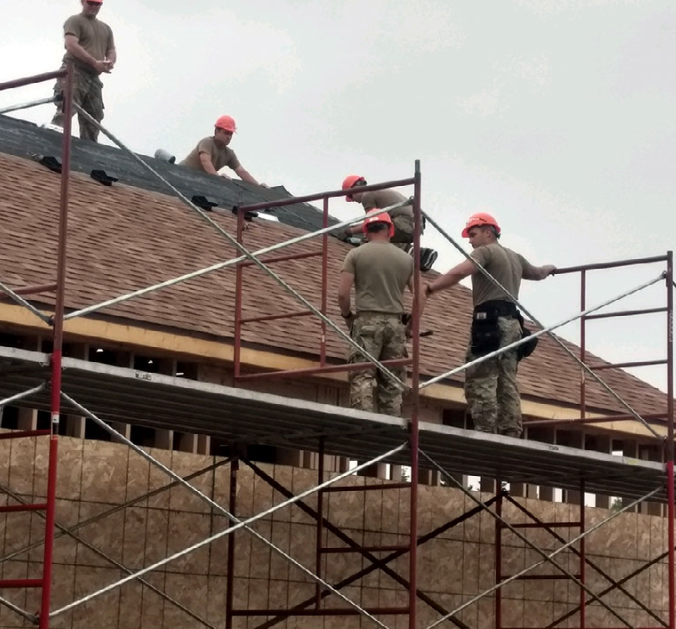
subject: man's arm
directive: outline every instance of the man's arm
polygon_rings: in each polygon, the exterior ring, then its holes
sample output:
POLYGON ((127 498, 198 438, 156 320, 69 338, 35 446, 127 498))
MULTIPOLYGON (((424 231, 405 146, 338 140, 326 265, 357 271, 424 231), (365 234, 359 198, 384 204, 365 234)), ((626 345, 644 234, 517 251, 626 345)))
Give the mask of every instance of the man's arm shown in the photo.
MULTIPOLYGON (((358 223, 358 224, 350 226, 345 229, 345 233, 349 236, 358 234, 362 233, 363 223, 358 223)), ((364 211, 367 213, 377 208, 375 206, 366 208, 362 199, 362 204, 364 207, 364 211)))
POLYGON ((233 169, 235 172, 243 181, 257 185, 260 185, 264 187, 268 187, 266 185, 257 181, 243 166, 239 165, 238 167, 233 169))
POLYGON ((449 288, 457 284, 463 279, 477 272, 479 269, 475 263, 471 260, 467 260, 455 266, 445 274, 439 277, 424 288, 420 298, 420 317, 422 317, 428 298, 433 292, 437 292, 444 289, 449 288))
POLYGON ((106 59, 108 60, 109 64, 109 70, 113 68, 117 60, 116 49, 113 47, 106 52, 106 59))
POLYGON ((199 157, 202 168, 208 173, 214 175, 219 175, 213 164, 211 158, 210 154, 206 152, 200 152, 199 157))
POLYGON ((79 43, 79 39, 76 35, 70 34, 65 34, 64 45, 66 50, 75 57, 94 68, 98 73, 109 72, 109 64, 101 60, 97 60, 84 49, 79 43))
POLYGON ((473 274, 479 270, 476 264, 470 260, 466 260, 451 269, 445 274, 439 277, 430 284, 428 289, 426 289, 426 293, 433 292, 437 292, 453 286, 457 284, 465 278, 473 274))
POLYGON ((111 29, 109 27, 109 39, 105 55, 105 59, 109 62, 109 69, 112 70, 117 60, 116 50, 115 46, 114 37, 111 29))
POLYGON ((342 271, 340 277, 337 299, 341 314, 344 318, 348 318, 351 313, 351 291, 354 281, 354 275, 346 271, 342 271))
POLYGON ((556 267, 553 265, 547 265, 536 267, 527 262, 523 267, 523 273, 522 277, 527 280, 540 281, 545 279, 551 275, 556 271, 556 267))

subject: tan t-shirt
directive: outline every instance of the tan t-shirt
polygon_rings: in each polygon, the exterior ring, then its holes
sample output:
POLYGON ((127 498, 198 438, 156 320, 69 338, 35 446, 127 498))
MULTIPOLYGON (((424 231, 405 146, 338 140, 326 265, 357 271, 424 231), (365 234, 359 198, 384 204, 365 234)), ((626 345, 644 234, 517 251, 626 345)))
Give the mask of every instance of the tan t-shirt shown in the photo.
MULTIPOLYGON (((365 210, 368 211, 375 208, 382 209, 395 204, 406 200, 406 197, 400 193, 392 189, 384 189, 376 191, 365 192, 361 198, 361 202, 365 210)), ((412 205, 407 205, 392 211, 388 212, 392 218, 402 215, 414 216, 412 205)))
MULTIPOLYGON (((112 30, 108 25, 95 18, 88 18, 81 14, 77 14, 68 18, 64 25, 64 35, 72 35, 77 37, 79 44, 93 57, 97 60, 103 60, 108 52, 115 48, 112 30)), ((92 74, 99 74, 93 67, 67 51, 62 61, 73 61, 76 66, 92 74)))
POLYGON ((240 167, 240 163, 234 151, 227 146, 217 143, 213 136, 202 139, 198 144, 184 160, 179 163, 181 165, 200 170, 204 170, 200 160, 200 153, 205 153, 210 156, 213 166, 217 171, 226 166, 234 170, 240 167))
MULTIPOLYGON (((483 267, 514 297, 518 299, 520 285, 522 278, 533 277, 530 272, 533 267, 524 257, 496 243, 479 247, 473 250, 470 257, 483 267)), ((487 301, 494 300, 511 300, 507 295, 480 272, 472 274, 473 304, 477 306, 487 301)))
POLYGON ((414 272, 414 263, 412 257, 395 246, 387 242, 369 242, 349 252, 341 269, 354 275, 355 297, 355 308, 358 313, 366 311, 394 314, 404 313, 403 292, 414 272))

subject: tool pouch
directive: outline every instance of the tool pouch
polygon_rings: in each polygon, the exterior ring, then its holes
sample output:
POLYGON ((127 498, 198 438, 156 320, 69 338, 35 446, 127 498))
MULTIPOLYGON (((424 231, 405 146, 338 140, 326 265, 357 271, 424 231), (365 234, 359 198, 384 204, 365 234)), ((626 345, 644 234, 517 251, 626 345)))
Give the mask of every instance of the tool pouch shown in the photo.
POLYGON ((473 317, 471 329, 471 351, 472 355, 479 357, 497 350, 500 346, 500 340, 501 334, 498 325, 498 315, 493 309, 486 311, 475 311, 473 317))
MULTIPOLYGON (((538 342, 538 338, 531 338, 525 343, 524 343, 517 348, 517 360, 519 361, 530 356, 536 349, 538 342)), ((522 339, 531 336, 531 332, 525 327, 523 316, 519 313, 517 316, 521 327, 522 339)))

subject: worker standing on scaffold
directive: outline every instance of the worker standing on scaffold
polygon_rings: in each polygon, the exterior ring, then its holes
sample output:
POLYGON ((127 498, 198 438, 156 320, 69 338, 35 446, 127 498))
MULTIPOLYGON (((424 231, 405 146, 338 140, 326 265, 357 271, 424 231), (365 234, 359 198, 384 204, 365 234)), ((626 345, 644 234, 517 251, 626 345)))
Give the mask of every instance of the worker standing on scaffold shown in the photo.
MULTIPOLYGON (((522 279, 539 281, 549 277, 557 268, 551 265, 537 267, 532 265, 521 255, 498 244, 501 230, 494 217, 486 213, 477 213, 470 217, 462 233, 463 238, 468 238, 473 249, 470 260, 466 260, 426 286, 421 303, 421 313, 428 298, 434 293, 455 285, 471 274, 474 308, 470 342, 466 357, 467 363, 517 341, 526 334, 522 317, 510 295, 517 299, 522 279), (481 266, 509 292, 508 296, 481 272, 477 264, 481 266)), ((517 361, 531 353, 536 343, 532 342, 494 357, 466 370, 465 395, 476 431, 493 433, 497 427, 499 434, 519 438, 522 432, 520 397, 517 384, 517 361), (524 349, 529 344, 530 350, 524 349)))
MULTIPOLYGON (((117 59, 112 28, 96 18, 104 0, 81 0, 82 8, 81 13, 68 18, 64 25, 64 38, 66 53, 64 57, 62 70, 67 62, 73 62, 73 102, 81 107, 99 123, 104 117, 104 107, 102 95, 102 83, 99 77, 103 73, 111 73, 117 59)), ((54 90, 57 109, 50 125, 59 129, 63 128, 64 108, 63 96, 65 85, 65 78, 58 78, 54 90)), ((80 138, 97 142, 100 129, 78 112, 78 119, 80 130, 80 138)))
MULTIPOLYGON (((386 213, 365 218, 362 228, 369 242, 349 252, 344 261, 338 292, 338 303, 353 340, 378 361, 406 358, 406 329, 402 320, 404 315, 403 292, 407 286, 412 290, 414 269, 413 258, 389 242, 395 231, 391 217, 386 213), (355 288, 355 301, 356 315, 351 312, 351 291, 353 284, 355 288)), ((403 392, 391 379, 374 369, 349 372, 351 407, 366 411, 375 412, 400 417, 402 412, 403 392)), ((348 358, 350 363, 366 362, 366 359, 353 347, 348 358)), ((402 366, 388 369, 404 383, 406 378, 406 368, 402 366)))
MULTIPOLYGON (((348 202, 360 202, 367 214, 375 209, 384 209, 388 207, 405 201, 406 197, 394 189, 386 189, 364 192, 358 192, 358 188, 368 185, 366 179, 359 175, 348 175, 342 183, 342 190, 356 190, 345 197, 348 202)), ((394 235, 392 239, 392 244, 405 251, 412 253, 414 234, 414 217, 413 206, 409 204, 389 212, 394 226, 394 235)), ((421 248, 421 268, 423 272, 431 269, 438 256, 437 252, 428 248, 421 248)), ((346 227, 345 234, 349 237, 358 234, 362 231, 360 225, 346 227)))

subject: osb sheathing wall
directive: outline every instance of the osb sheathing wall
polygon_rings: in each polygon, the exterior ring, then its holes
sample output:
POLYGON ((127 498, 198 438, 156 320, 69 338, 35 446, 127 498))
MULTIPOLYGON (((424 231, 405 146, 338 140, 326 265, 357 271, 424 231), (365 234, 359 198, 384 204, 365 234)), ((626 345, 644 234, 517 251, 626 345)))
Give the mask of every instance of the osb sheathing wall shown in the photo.
MULTIPOLYGON (((79 535, 133 571, 149 565, 226 527, 225 518, 211 514, 208 506, 182 488, 174 488, 78 530, 79 535)), ((68 527, 170 482, 168 478, 121 444, 60 438, 57 521, 68 527)), ((483 513, 420 547, 418 587, 450 610, 494 583, 494 521, 483 513)), ((315 593, 311 579, 243 531, 236 536, 235 608, 288 607, 315 593)), ((53 620, 53 627, 112 629, 191 629, 202 625, 135 581, 53 620)), ((220 540, 147 576, 147 580, 218 627, 224 627, 228 541, 220 540)), ((409 520, 407 491, 393 490, 365 494, 342 493, 327 495, 326 515, 357 541, 368 545, 406 543, 409 520)), ((666 529, 663 517, 626 513, 588 538, 587 554, 612 576, 619 579, 666 549, 666 529)), ((123 577, 125 573, 67 536, 56 539, 53 602, 54 609, 123 577)), ((579 589, 565 581, 522 581, 504 588, 503 627, 544 626, 579 602, 579 589)), ((32 500, 45 495, 47 439, 0 441, 0 484, 32 500)), ((315 529, 313 520, 292 505, 257 523, 255 529, 314 571, 315 529)), ((420 534, 425 533, 475 505, 457 491, 442 487, 420 486, 420 534)), ((43 522, 36 514, 16 513, 0 515, 0 547, 3 557, 43 537, 43 522)), ((405 605, 405 593, 391 578, 376 571, 343 592, 364 606, 405 605)), ((240 470, 237 495, 239 516, 249 516, 283 500, 245 466, 240 470)), ((661 562, 626 584, 627 589, 664 617, 667 609, 666 566, 661 562)), ((214 463, 212 457, 155 449, 151 454, 183 476, 214 463)), ((42 546, 1 564, 2 578, 40 577, 42 546)), ((315 471, 279 466, 261 466, 295 494, 316 484, 315 471)), ((195 485, 219 503, 227 506, 229 470, 226 465, 193 481, 195 485)), ((539 557, 506 532, 503 572, 511 575, 539 557)), ((528 500, 521 501, 543 521, 576 521, 576 506, 528 500)), ((323 576, 334 583, 367 564, 354 554, 331 555, 323 576)), ((291 619, 278 627, 347 628, 373 624, 353 617, 291 619)), ((655 626, 656 622, 621 593, 613 592, 605 598, 636 626, 655 626)), ((459 617, 472 628, 493 627, 493 600, 485 599, 462 612, 459 617)), ((37 592, 6 590, 1 594, 30 611, 38 610, 37 592)), ((620 626, 604 609, 593 603, 587 611, 587 626, 620 626)), ((0 606, 0 628, 30 626, 5 608, 0 606)), ((557 546, 545 532, 524 529, 532 540, 551 550, 557 546)), ((425 627, 439 615, 420 602, 418 627, 425 627)), ((608 584, 588 567, 587 582, 596 592, 608 584)), ((578 560, 564 552, 557 559, 576 574, 579 570, 578 560)), ((587 521, 590 526, 608 514, 601 509, 587 509, 587 521)), ((526 519, 507 503, 503 512, 515 523, 526 519)), ((391 565, 403 576, 408 575, 407 555, 391 565)), ((235 619, 235 627, 255 627, 263 619, 235 619)), ((381 619, 390 627, 406 627, 406 617, 381 619)), ((574 627, 579 621, 575 616, 559 626, 574 627)), ((339 607, 345 604, 331 596, 326 604, 339 607)), ((382 483, 373 479, 356 478, 353 482, 382 483)), ((326 545, 342 545, 330 534, 326 545)), ((3 494, 0 504, 15 504, 3 494)), ((535 573, 552 573, 552 569, 541 567, 535 573)), ((316 497, 306 501, 315 507, 316 497)))

